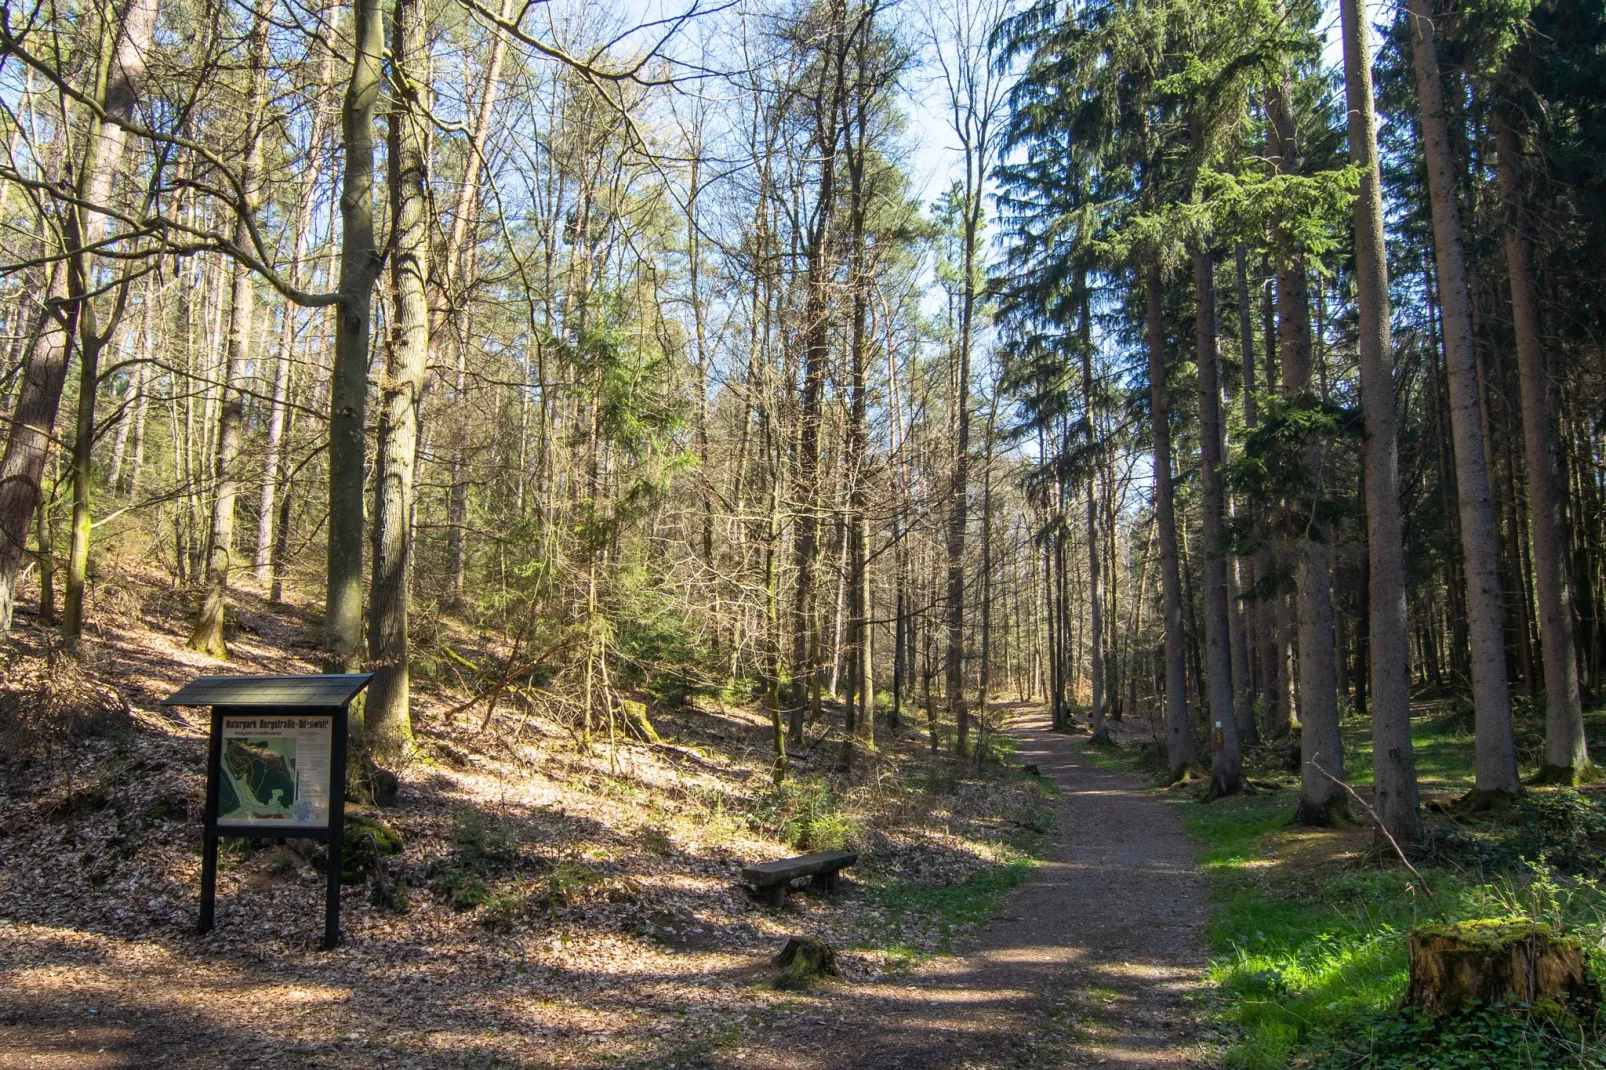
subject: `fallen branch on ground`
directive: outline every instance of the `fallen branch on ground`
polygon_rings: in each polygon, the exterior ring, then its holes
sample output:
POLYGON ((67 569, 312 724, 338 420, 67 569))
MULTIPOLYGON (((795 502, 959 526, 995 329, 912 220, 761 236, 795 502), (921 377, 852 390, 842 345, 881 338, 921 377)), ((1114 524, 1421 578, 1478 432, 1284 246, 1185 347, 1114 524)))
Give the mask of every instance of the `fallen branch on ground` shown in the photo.
POLYGON ((1347 792, 1366 812, 1371 818, 1376 828, 1388 841, 1417 884, 1429 899, 1433 899, 1433 892, 1418 870, 1411 864, 1398 842, 1385 826, 1372 806, 1365 801, 1352 787, 1323 768, 1313 758, 1309 763, 1315 770, 1347 792))

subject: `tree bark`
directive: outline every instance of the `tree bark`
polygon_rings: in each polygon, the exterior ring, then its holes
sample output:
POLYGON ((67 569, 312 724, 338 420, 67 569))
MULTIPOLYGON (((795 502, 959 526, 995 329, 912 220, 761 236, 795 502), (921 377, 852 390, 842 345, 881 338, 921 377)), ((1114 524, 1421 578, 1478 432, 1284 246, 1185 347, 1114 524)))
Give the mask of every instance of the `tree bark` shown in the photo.
POLYGON ((1403 527, 1400 509, 1395 396, 1383 208, 1368 32, 1363 0, 1340 0, 1350 155, 1361 173, 1354 212, 1360 385, 1366 435, 1364 451, 1367 564, 1367 640, 1372 722, 1374 802, 1382 827, 1403 846, 1420 842, 1421 825, 1410 721, 1410 672, 1403 527))
MULTIPOLYGON (((1089 462, 1086 490, 1086 520, 1089 561, 1090 623, 1092 649, 1091 740, 1100 744, 1111 741, 1107 719, 1106 669, 1104 645, 1104 609, 1101 592, 1100 530, 1098 521, 1097 484, 1097 465, 1089 462)), ((1090 301, 1087 279, 1084 272, 1080 279, 1081 300, 1080 314, 1081 382, 1088 441, 1092 445, 1098 432, 1096 424, 1090 301)))
POLYGON ((796 571, 793 605, 793 683, 789 736, 794 743, 802 741, 805 707, 817 718, 820 704, 819 638, 815 610, 815 569, 819 552, 819 438, 826 371, 830 348, 830 241, 837 189, 836 165, 839 146, 839 120, 845 80, 845 12, 841 0, 831 0, 821 80, 810 103, 816 119, 814 142, 820 154, 815 213, 805 252, 806 265, 804 321, 804 378, 798 429, 794 551, 796 571))
POLYGON ((389 261, 394 304, 387 364, 381 384, 375 487, 369 641, 370 668, 374 674, 365 710, 366 741, 377 758, 404 758, 413 750, 408 652, 408 613, 410 592, 414 477, 420 403, 429 350, 429 311, 426 287, 429 259, 429 227, 427 173, 429 95, 427 37, 421 0, 396 0, 392 34, 393 79, 398 89, 389 119, 388 181, 394 233, 389 261))
MULTIPOLYGON (((1257 694, 1250 665, 1258 655, 1263 662, 1267 646, 1264 637, 1268 631, 1269 615, 1259 597, 1258 586, 1266 571, 1266 556, 1263 550, 1258 550, 1245 562, 1249 585, 1255 594, 1243 616, 1247 618, 1244 654, 1245 671, 1239 683, 1241 710, 1248 714, 1240 723, 1240 734, 1243 745, 1253 746, 1259 743, 1259 720, 1255 714, 1257 694)), ((1247 272, 1247 252, 1245 243, 1238 242, 1234 251, 1239 309, 1239 336, 1242 364, 1243 394, 1243 417, 1246 430, 1253 430, 1258 424, 1258 406, 1254 395, 1258 386, 1251 302, 1247 272)), ((1263 527, 1256 522, 1256 544, 1264 540, 1263 527)), ((1270 674, 1269 665, 1262 664, 1262 674, 1270 674)))
MULTIPOLYGON (((103 34, 92 94, 106 117, 92 115, 84 122, 84 153, 69 178, 80 203, 68 210, 61 251, 65 259, 49 272, 48 297, 30 342, 4 454, 0 459, 0 634, 9 631, 14 609, 15 586, 26 552, 27 535, 40 501, 40 482, 53 435, 73 346, 83 331, 82 317, 89 308, 81 296, 87 292, 92 248, 106 232, 107 219, 92 207, 107 204, 127 137, 117 120, 131 120, 140 96, 157 19, 157 0, 130 0, 115 31, 103 34)), ((92 400, 95 387, 92 375, 89 390, 92 400)))
POLYGON ((1431 207, 1457 479, 1476 729, 1474 802, 1520 793, 1506 667, 1498 552, 1488 472, 1485 457, 1472 321, 1454 163, 1430 0, 1409 0, 1408 11, 1431 207))
MULTIPOLYGON (((226 359, 215 462, 213 507, 207 552, 206 587, 187 647, 219 659, 228 657, 224 628, 228 587, 233 566, 235 513, 239 487, 239 456, 243 434, 245 390, 252 360, 251 336, 255 305, 253 272, 245 263, 237 260, 232 263, 232 290, 226 359)), ((262 163, 260 133, 266 98, 269 5, 266 0, 257 0, 249 37, 249 82, 245 97, 244 150, 240 178, 247 213, 257 204, 262 163)), ((244 213, 235 220, 233 243, 239 248, 249 248, 251 240, 244 213)))
POLYGON ((342 110, 345 165, 340 202, 342 231, 338 314, 330 392, 328 550, 324 654, 326 672, 349 672, 359 668, 362 652, 362 628, 365 455, 365 420, 373 287, 381 262, 374 235, 374 118, 383 82, 383 11, 380 0, 353 0, 353 36, 356 52, 342 110))
POLYGON ((1165 718, 1167 733, 1167 756, 1172 780, 1184 779, 1197 764, 1186 696, 1185 642, 1178 543, 1174 510, 1168 394, 1160 268, 1152 265, 1145 269, 1146 327, 1151 403, 1154 473, 1154 506, 1161 553, 1161 570, 1164 617, 1165 718))
MULTIPOLYGON (((1341 779, 1345 777, 1342 733, 1340 728, 1329 552, 1326 533, 1319 529, 1313 510, 1295 548, 1298 609, 1299 681, 1301 736, 1301 796, 1297 819, 1304 824, 1327 827, 1348 814, 1347 794, 1316 766, 1341 779)), ((1309 301, 1303 254, 1280 218, 1273 225, 1277 280, 1278 340, 1283 393, 1292 397, 1310 394, 1313 361, 1309 301)), ((1298 174, 1296 127, 1288 92, 1281 82, 1274 81, 1267 93, 1268 153, 1277 174, 1298 174)), ((1314 440, 1305 447, 1304 465, 1314 499, 1321 498, 1322 450, 1314 440)))
POLYGON ((1196 357, 1201 449, 1201 500, 1207 693, 1209 706, 1212 755, 1210 796, 1216 798, 1240 792, 1243 787, 1243 769, 1238 737, 1230 643, 1229 588, 1225 553, 1225 501, 1221 465, 1222 424, 1213 257, 1206 249, 1193 253, 1196 306, 1196 357))
MULTIPOLYGON (((258 522, 253 566, 256 582, 267 587, 273 580, 274 522, 284 460, 288 404, 294 363, 297 311, 293 302, 284 304, 271 398, 259 496, 258 522)), ((325 157, 323 145, 328 113, 325 94, 320 93, 315 103, 309 137, 310 154, 301 183, 289 271, 292 282, 299 284, 303 276, 302 267, 312 224, 312 214, 320 185, 325 157)), ((332 52, 325 48, 320 64, 320 85, 327 86, 332 80, 332 52)), ((327 13, 333 17, 336 10, 336 0, 330 0, 327 13)))
POLYGON ((1572 599, 1566 568, 1566 521, 1557 444, 1555 392, 1543 344, 1539 305, 1533 283, 1533 251, 1525 217, 1520 139, 1505 108, 1495 109, 1498 174, 1505 211, 1505 245, 1518 364, 1535 579, 1538 597, 1545 696, 1546 732, 1541 781, 1571 784, 1596 778, 1585 740, 1576 658, 1572 599))

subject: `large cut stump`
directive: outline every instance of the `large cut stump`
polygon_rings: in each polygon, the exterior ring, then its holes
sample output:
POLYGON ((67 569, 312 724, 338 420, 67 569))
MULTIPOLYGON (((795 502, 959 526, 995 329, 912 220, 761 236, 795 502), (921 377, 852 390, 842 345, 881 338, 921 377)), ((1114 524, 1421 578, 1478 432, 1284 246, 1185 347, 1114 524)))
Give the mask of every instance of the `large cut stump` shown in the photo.
POLYGON ((1547 998, 1573 1008, 1591 1001, 1592 994, 1585 976, 1584 954, 1577 940, 1562 936, 1554 927, 1526 920, 1494 919, 1416 928, 1408 934, 1409 982, 1404 1003, 1436 1014, 1454 1011, 1469 1002, 1533 1004, 1547 998))

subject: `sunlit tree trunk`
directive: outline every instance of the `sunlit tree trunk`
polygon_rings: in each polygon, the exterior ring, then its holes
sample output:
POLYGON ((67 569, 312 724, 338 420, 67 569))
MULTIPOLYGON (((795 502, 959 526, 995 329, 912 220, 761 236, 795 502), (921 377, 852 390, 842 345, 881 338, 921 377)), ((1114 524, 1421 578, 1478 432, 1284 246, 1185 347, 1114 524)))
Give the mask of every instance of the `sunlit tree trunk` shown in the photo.
POLYGON ((1429 0, 1409 0, 1408 12, 1431 208, 1455 459, 1476 726, 1474 801, 1480 802, 1520 793, 1508 688, 1496 530, 1485 453, 1473 332, 1455 168, 1433 22, 1436 14, 1429 0))
MULTIPOLYGON (((79 200, 67 210, 59 253, 65 258, 48 272, 48 306, 41 314, 24 361, 21 382, 0 467, 0 634, 9 630, 13 613, 16 581, 26 554, 27 537, 40 501, 40 481, 51 444, 73 346, 81 337, 95 337, 94 322, 84 323, 93 254, 89 252, 106 232, 107 218, 92 208, 108 204, 127 136, 118 122, 132 120, 146 76, 146 60, 157 25, 157 0, 131 0, 119 20, 105 20, 95 52, 94 73, 88 94, 105 116, 91 114, 83 124, 83 151, 66 176, 79 200)), ((84 554, 87 564, 88 472, 84 473, 84 554)), ((98 370, 91 366, 88 390, 92 402, 98 370)))
MULTIPOLYGON (((289 394, 294 364, 297 310, 293 302, 284 303, 269 412, 259 496, 258 521, 253 565, 256 582, 267 587, 273 580, 272 560, 277 499, 283 474, 289 394)), ((292 284, 299 285, 325 160, 324 141, 329 111, 326 94, 320 92, 314 104, 309 141, 310 153, 300 186, 289 273, 292 284)), ((326 86, 332 81, 333 53, 325 48, 320 63, 319 84, 326 86)), ((332 0, 328 5, 328 14, 333 15, 338 5, 332 0)))
MULTIPOLYGON (((235 510, 240 480, 239 458, 243 434, 245 391, 252 361, 252 323, 256 310, 253 272, 245 263, 237 260, 232 265, 232 293, 214 475, 214 492, 205 577, 206 587, 188 643, 190 649, 218 658, 228 657, 224 628, 228 587, 233 566, 235 510)), ((249 82, 244 97, 244 149, 240 180, 247 212, 254 209, 260 195, 259 185, 262 168, 260 134, 266 99, 269 7, 265 0, 258 0, 249 37, 249 82)), ((243 214, 236 219, 233 240, 238 248, 250 248, 250 233, 243 214)))
POLYGON ((338 315, 330 390, 327 573, 324 656, 326 671, 349 672, 359 668, 362 652, 362 628, 365 455, 365 420, 373 286, 381 263, 374 235, 374 118, 383 81, 383 11, 379 0, 353 0, 353 65, 342 109, 344 168, 341 196, 341 253, 338 315))
POLYGON ((429 312, 426 288, 429 258, 429 228, 427 176, 429 91, 427 41, 422 0, 397 0, 393 23, 392 49, 394 80, 400 89, 389 117, 388 181, 394 233, 389 260, 393 305, 387 363, 381 384, 374 511, 369 654, 373 676, 364 717, 368 746, 380 758, 406 757, 413 748, 410 703, 408 636, 415 461, 419 430, 418 415, 429 348, 429 312))

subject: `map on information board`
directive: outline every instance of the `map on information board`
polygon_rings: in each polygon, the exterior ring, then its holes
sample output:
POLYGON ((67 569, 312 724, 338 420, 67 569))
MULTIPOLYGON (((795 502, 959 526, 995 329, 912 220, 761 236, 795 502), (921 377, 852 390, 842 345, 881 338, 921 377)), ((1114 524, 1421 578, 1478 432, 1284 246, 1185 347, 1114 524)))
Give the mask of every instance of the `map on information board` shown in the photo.
POLYGON ((326 828, 329 824, 332 718, 323 717, 265 716, 227 716, 223 718, 217 821, 218 825, 326 828))

